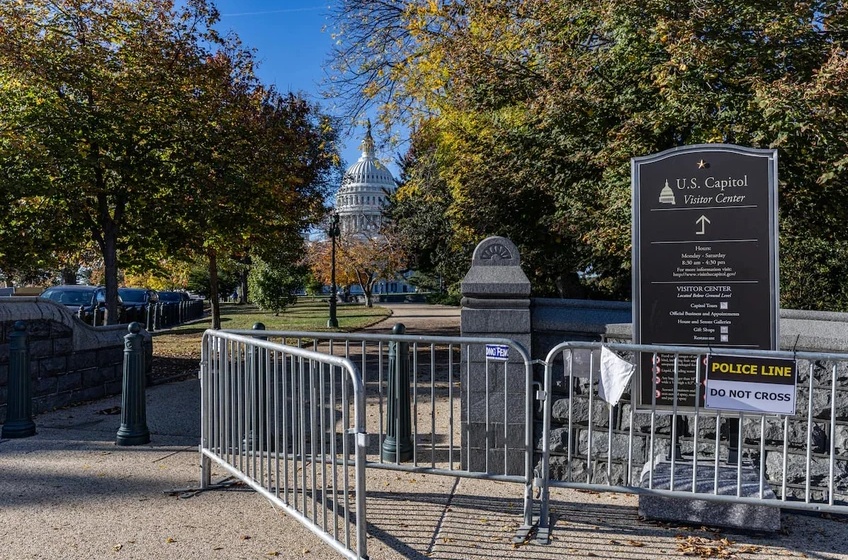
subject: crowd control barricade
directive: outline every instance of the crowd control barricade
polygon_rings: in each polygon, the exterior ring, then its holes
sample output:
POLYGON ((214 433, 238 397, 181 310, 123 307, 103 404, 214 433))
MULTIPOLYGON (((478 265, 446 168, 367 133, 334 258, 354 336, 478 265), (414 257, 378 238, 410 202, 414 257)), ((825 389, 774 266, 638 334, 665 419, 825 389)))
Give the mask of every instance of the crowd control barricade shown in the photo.
POLYGON ((365 457, 366 439, 364 386, 358 368, 346 358, 217 330, 207 330, 203 336, 201 368, 201 438, 202 488, 210 488, 212 462, 258 492, 348 558, 366 558, 365 457))
MULTIPOLYGON (((542 450, 539 468, 542 524, 549 519, 549 487, 625 492, 718 502, 745 503, 791 509, 848 514, 848 354, 743 350, 738 349, 578 342, 565 342, 553 348, 545 360, 542 450), (705 406, 704 395, 712 387, 718 396, 718 374, 706 385, 708 363, 716 364, 721 355, 727 361, 786 360, 796 365, 794 414, 729 410, 705 406), (599 384, 610 383, 601 373, 601 352, 604 347, 634 365, 647 354, 651 364, 665 363, 663 372, 654 368, 639 378, 647 384, 640 403, 637 393, 629 392, 613 407, 599 397, 599 384), (674 391, 670 402, 660 407, 658 382, 674 391), (680 395, 695 395, 690 406, 678 405, 680 395), (655 473, 662 463, 668 476, 660 480, 655 473)), ((730 372, 737 373, 742 387, 751 368, 735 367, 730 372)), ((764 385, 763 400, 777 394, 764 385)))
POLYGON ((371 468, 512 482, 523 486, 523 520, 515 536, 516 543, 529 539, 538 524, 534 515, 533 483, 535 466, 533 422, 536 398, 531 361, 526 350, 514 341, 502 339, 381 334, 294 332, 244 330, 232 332, 234 336, 258 336, 285 344, 347 359, 356 364, 361 374, 369 405, 365 428, 370 434, 366 465, 371 468), (409 442, 405 441, 406 416, 395 411, 408 406, 409 442), (397 377, 408 379, 408 387, 391 388, 397 377), (501 353, 495 360, 487 356, 487 347, 501 353), (399 396, 408 395, 407 405, 399 396))

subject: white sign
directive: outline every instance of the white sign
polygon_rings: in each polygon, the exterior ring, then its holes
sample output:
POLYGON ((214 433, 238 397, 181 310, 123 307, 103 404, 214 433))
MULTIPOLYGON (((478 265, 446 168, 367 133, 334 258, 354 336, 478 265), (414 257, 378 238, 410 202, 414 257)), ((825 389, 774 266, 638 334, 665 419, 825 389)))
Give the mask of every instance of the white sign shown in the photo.
POLYGON ((506 345, 490 344, 486 344, 486 360, 504 361, 508 361, 509 357, 509 347, 506 345))
POLYGON ((773 359, 758 357, 709 355, 707 361, 707 375, 705 391, 705 408, 712 409, 769 414, 795 415, 796 391, 797 365, 793 360, 773 359))

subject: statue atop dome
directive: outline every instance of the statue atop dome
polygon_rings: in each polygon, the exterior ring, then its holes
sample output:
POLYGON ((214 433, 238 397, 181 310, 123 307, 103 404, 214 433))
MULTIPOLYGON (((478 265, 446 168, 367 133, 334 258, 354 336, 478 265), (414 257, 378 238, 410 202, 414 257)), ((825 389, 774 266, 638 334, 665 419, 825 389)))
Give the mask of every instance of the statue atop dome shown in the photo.
POLYGON ((375 158, 375 144, 372 136, 371 129, 371 122, 369 118, 366 122, 366 134, 363 140, 360 145, 360 149, 362 150, 362 157, 371 158, 375 158))

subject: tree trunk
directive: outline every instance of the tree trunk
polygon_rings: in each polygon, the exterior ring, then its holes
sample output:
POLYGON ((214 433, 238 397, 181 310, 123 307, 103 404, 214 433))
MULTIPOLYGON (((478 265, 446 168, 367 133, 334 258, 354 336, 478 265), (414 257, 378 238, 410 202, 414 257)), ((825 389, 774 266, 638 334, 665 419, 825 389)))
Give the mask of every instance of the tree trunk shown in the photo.
POLYGON ((240 298, 238 303, 241 305, 247 304, 248 300, 248 270, 244 270, 239 273, 240 285, 240 298))
POLYGON ((365 295, 365 304, 367 308, 373 308, 373 293, 374 283, 373 279, 369 279, 363 286, 363 291, 365 295))
POLYGON ((114 222, 109 221, 103 225, 103 250, 107 316, 106 321, 106 325, 113 325, 118 324, 118 274, 117 251, 117 241, 118 227, 114 222))
POLYGON ((216 252, 213 248, 208 251, 209 269, 210 295, 212 323, 212 329, 220 329, 221 322, 220 313, 220 305, 218 293, 217 257, 216 252))
POLYGON ((66 268, 61 271, 62 280, 62 284, 67 285, 73 285, 77 284, 77 275, 76 270, 68 269, 70 268, 66 268))

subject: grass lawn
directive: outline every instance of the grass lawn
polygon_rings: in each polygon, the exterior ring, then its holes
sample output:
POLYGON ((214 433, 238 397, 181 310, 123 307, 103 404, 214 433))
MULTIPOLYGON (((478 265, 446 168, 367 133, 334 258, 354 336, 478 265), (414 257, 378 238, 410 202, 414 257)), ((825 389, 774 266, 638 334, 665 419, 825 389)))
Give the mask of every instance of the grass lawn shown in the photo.
MULTIPOLYGON (((303 331, 316 332, 336 330, 350 332, 372 325, 391 315, 390 311, 377 305, 369 309, 362 304, 338 304, 337 309, 338 329, 328 329, 327 322, 329 313, 327 302, 309 298, 303 299, 277 316, 272 313, 264 312, 252 305, 221 304, 221 327, 228 330, 249 329, 257 322, 263 323, 268 330, 303 331)), ((181 326, 158 333, 153 332, 153 379, 173 377, 185 374, 196 374, 200 355, 200 345, 203 332, 211 326, 211 318, 203 321, 181 326)))

